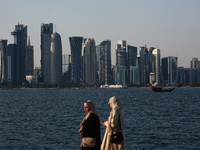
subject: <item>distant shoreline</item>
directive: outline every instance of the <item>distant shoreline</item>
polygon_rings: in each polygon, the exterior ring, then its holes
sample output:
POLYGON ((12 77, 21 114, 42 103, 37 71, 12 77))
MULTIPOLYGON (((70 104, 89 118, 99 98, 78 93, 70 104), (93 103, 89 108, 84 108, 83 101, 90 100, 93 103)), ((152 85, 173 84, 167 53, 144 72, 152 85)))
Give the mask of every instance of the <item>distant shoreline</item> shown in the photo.
MULTIPOLYGON (((21 88, 0 88, 0 90, 51 90, 55 89, 59 90, 60 89, 101 89, 103 88, 95 87, 85 87, 87 88, 79 87, 81 88, 77 87, 65 88, 29 88, 23 87, 21 88)), ((128 89, 148 89, 151 87, 127 87, 129 88, 125 88, 128 89)), ((187 86, 183 87, 174 87, 177 88, 200 88, 200 87, 190 87, 187 86)), ((107 89, 122 89, 125 90, 123 88, 104 88, 107 89)))

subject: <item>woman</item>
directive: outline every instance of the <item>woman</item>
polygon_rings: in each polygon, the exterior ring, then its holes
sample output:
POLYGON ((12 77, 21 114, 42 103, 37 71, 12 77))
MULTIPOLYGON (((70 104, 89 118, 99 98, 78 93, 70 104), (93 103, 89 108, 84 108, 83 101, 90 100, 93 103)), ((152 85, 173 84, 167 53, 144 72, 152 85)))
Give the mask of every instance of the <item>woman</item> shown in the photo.
POLYGON ((80 128, 79 133, 80 134, 82 135, 81 148, 81 150, 100 150, 100 143, 101 145, 100 136, 100 121, 99 116, 96 111, 96 109, 94 103, 90 100, 84 103, 84 105, 85 113, 87 114, 83 120, 80 124, 80 128), (92 140, 92 142, 87 143, 88 139, 92 140), (92 148, 90 143, 94 144, 96 146, 92 146, 92 148))
POLYGON ((121 108, 121 106, 120 102, 118 98, 114 96, 115 97, 111 97, 108 104, 110 104, 110 106, 112 109, 109 116, 108 121, 101 122, 104 127, 106 127, 106 131, 104 137, 101 147, 101 150, 125 150, 125 136, 123 130, 124 114, 121 108), (117 143, 112 143, 111 140, 111 135, 114 134, 118 133, 120 132, 120 128, 121 128, 122 136, 123 136, 123 140, 117 143))

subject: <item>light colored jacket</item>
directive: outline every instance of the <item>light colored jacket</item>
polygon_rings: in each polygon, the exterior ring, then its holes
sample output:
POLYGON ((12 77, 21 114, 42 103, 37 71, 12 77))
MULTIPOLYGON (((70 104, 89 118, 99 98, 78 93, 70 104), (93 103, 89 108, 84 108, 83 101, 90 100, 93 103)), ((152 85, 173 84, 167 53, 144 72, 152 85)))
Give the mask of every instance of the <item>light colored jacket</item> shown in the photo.
MULTIPOLYGON (((120 109, 116 110, 114 110, 112 114, 113 115, 111 121, 111 127, 112 129, 114 134, 119 132, 120 130, 119 123, 119 119, 118 119, 120 115, 121 130, 123 137, 123 141, 119 143, 115 144, 117 143, 112 143, 111 144, 110 139, 112 132, 112 131, 108 131, 106 128, 106 130, 103 141, 101 146, 101 150, 125 150, 125 137, 123 129, 124 118, 124 114, 122 110, 120 109)), ((106 126, 108 126, 108 120, 106 123, 106 126)))

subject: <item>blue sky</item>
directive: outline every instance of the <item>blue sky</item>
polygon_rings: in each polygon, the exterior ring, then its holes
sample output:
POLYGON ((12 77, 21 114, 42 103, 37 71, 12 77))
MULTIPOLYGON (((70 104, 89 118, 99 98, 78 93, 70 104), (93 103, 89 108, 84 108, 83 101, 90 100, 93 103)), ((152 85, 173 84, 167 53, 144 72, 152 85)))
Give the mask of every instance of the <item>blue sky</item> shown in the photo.
POLYGON ((111 46, 112 64, 115 64, 115 48, 118 40, 126 40, 128 45, 130 45, 138 47, 138 54, 139 52, 140 46, 157 47, 161 50, 161 57, 174 56, 178 56, 178 66, 189 67, 189 62, 194 56, 200 60, 200 50, 199 46, 200 40, 200 0, 120 0, 42 0, 0 0, 0 16, 1 20, 0 27, 0 39, 7 39, 9 44, 14 42, 13 37, 10 33, 14 30, 14 26, 19 23, 28 26, 28 34, 34 47, 34 61, 35 66, 40 66, 41 53, 40 48, 40 23, 54 23, 54 32, 56 24, 56 30, 61 36, 63 54, 70 54, 69 37, 72 36, 82 36, 85 38, 94 38, 97 46, 104 40, 107 39, 111 39, 111 46))

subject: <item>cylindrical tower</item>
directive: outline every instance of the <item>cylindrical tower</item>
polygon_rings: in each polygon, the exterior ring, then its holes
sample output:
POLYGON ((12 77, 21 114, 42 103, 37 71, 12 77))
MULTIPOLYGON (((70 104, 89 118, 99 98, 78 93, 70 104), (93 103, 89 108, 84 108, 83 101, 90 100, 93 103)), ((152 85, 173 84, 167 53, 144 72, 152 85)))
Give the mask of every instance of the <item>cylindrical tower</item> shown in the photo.
POLYGON ((55 32, 51 36, 51 84, 61 84, 62 82, 62 51, 61 38, 59 34, 55 32))

